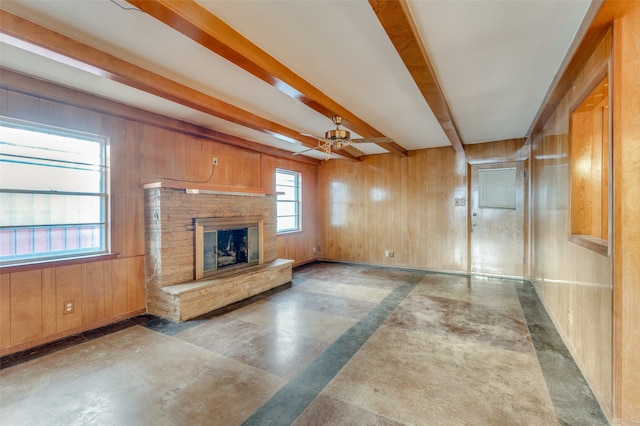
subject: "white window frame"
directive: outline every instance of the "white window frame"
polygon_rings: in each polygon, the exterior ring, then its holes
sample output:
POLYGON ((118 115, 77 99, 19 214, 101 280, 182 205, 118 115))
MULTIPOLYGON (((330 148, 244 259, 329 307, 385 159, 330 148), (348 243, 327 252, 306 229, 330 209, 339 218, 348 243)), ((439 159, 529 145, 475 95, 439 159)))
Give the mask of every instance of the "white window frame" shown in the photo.
POLYGON ((302 231, 302 172, 276 168, 276 178, 275 182, 277 197, 277 205, 293 203, 294 207, 294 214, 283 214, 277 206, 276 221, 277 223, 277 234, 283 234, 302 231), (284 175, 294 177, 294 185, 278 184, 278 175, 284 175), (285 217, 290 218, 295 218, 295 226, 283 228, 279 225, 280 219, 285 217), (291 188, 293 188, 293 197, 288 196, 287 193, 291 193, 291 188))
MULTIPOLYGON (((76 174, 80 177, 90 172, 98 191, 75 187, 70 183, 66 189, 53 185, 44 188, 41 183, 47 179, 39 177, 37 188, 14 186, 10 182, 5 186, 6 179, 0 180, 0 196, 9 201, 0 210, 0 243, 4 244, 0 253, 0 266, 6 266, 46 262, 107 254, 110 250, 110 233, 109 220, 110 214, 109 173, 109 139, 104 136, 3 117, 0 117, 0 130, 9 128, 39 133, 52 137, 65 137, 90 143, 98 143, 99 154, 90 162, 73 158, 76 154, 80 159, 85 158, 80 152, 82 145, 78 144, 78 150, 60 155, 61 149, 57 150, 58 155, 47 156, 44 152, 47 148, 33 148, 30 156, 26 149, 16 148, 18 142, 9 142, 0 133, 0 167, 11 165, 13 175, 19 178, 22 172, 18 168, 24 166, 24 173, 36 171, 45 177, 55 176, 54 170, 67 169, 70 176, 76 174), (31 218, 22 222, 18 214, 21 202, 31 202, 35 209, 31 218), (95 220, 84 220, 81 200, 92 200, 95 220), (27 240, 30 248, 18 250, 18 244, 27 240), (42 215, 38 215, 38 205, 44 209, 42 215), (70 200, 76 201, 75 207, 69 207, 70 200), (55 210, 55 206, 63 206, 67 208, 55 210), (57 212, 46 215, 47 210, 57 212), (76 209, 71 215, 69 208, 76 209), (74 221, 69 217, 80 218, 74 221), (73 242, 77 235, 77 242, 73 242)), ((73 180, 58 179, 59 182, 73 182, 73 180)), ((57 181, 52 177, 51 182, 57 181)))

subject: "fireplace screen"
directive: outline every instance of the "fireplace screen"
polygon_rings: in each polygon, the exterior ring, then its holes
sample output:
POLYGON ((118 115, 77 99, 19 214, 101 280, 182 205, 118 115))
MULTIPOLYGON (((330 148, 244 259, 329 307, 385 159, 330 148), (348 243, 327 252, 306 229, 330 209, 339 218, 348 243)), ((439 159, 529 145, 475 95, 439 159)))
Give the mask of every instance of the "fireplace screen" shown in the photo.
POLYGON ((196 279, 212 275, 221 269, 230 270, 260 263, 260 235, 261 221, 257 223, 241 223, 229 224, 229 220, 201 219, 195 219, 196 279))
POLYGON ((257 226, 250 228, 245 228, 224 230, 204 231, 204 272, 240 263, 247 263, 258 260, 258 255, 257 244, 249 243, 256 240, 258 232, 257 226))

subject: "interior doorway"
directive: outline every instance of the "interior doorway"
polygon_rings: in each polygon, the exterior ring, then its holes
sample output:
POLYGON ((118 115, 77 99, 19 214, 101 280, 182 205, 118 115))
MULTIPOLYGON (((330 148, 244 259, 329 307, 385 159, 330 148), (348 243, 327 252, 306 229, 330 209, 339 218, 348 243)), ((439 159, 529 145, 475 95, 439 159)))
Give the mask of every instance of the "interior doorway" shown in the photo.
POLYGON ((469 273, 520 278, 524 278, 525 264, 525 245, 526 187, 525 160, 516 161, 474 164, 469 164, 469 240, 469 273))

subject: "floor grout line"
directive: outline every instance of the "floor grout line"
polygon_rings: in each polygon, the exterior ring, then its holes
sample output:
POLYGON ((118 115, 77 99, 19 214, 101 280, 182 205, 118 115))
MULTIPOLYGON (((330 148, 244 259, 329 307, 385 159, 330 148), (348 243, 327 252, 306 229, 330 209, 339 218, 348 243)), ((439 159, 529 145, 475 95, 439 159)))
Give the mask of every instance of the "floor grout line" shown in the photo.
POLYGON ((600 426, 609 424, 600 406, 546 311, 533 286, 528 282, 523 282, 515 286, 527 324, 529 332, 551 401, 560 425, 600 426), (556 374, 559 370, 563 374, 556 374))
POLYGON ((417 285, 417 283, 404 283, 397 287, 363 318, 351 327, 301 372, 293 378, 247 419, 243 425, 290 425, 297 418, 375 332, 417 285))

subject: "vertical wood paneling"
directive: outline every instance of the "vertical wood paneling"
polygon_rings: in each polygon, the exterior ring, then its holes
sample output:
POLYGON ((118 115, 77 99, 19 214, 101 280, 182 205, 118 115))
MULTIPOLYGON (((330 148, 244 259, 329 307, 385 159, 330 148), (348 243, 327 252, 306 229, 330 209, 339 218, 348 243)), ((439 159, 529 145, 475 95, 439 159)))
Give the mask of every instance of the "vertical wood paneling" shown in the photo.
POLYGON ((135 258, 127 258, 126 261, 127 292, 127 310, 130 311, 137 309, 138 303, 137 299, 138 297, 138 276, 137 263, 135 258))
POLYGON ((145 290, 145 279, 144 256, 140 256, 133 258, 129 258, 127 262, 132 261, 135 263, 135 283, 136 305, 132 310, 137 310, 144 309, 146 305, 145 290))
POLYGON ((82 326, 82 265, 70 265, 56 268, 56 302, 57 332, 75 329, 82 326), (74 305, 74 313, 65 314, 63 309, 65 301, 73 301, 74 305))
POLYGON ((156 158, 158 158, 158 174, 163 177, 176 176, 176 166, 175 162, 176 154, 176 143, 175 138, 167 132, 161 132, 158 141, 158 147, 156 153, 156 158))
POLYGON ((127 235, 127 216, 125 198, 127 193, 126 170, 127 166, 126 162, 121 160, 125 158, 129 155, 127 151, 126 126, 124 122, 116 118, 112 118, 105 121, 105 126, 111 128, 107 135, 109 137, 110 159, 109 169, 110 181, 110 217, 111 249, 113 252, 120 253, 125 256, 128 254, 126 247, 127 235))
POLYGON ((0 348, 6 348, 11 346, 11 274, 0 274, 0 348))
POLYGON ((319 200, 323 258, 376 264, 463 271, 466 267, 456 255, 452 235, 447 235, 447 230, 453 232, 453 197, 455 182, 455 153, 449 148, 409 152, 408 158, 401 158, 391 155, 378 155, 369 157, 360 163, 330 162, 322 163, 319 174, 319 200), (395 253, 393 257, 384 256, 389 249, 395 253), (441 235, 436 229, 444 230, 441 235))
POLYGON ((152 141, 145 140, 145 125, 137 122, 133 125, 127 124, 127 154, 125 162, 127 167, 126 174, 126 184, 127 186, 125 195, 126 199, 125 205, 127 218, 126 223, 127 227, 126 246, 126 252, 128 256, 144 255, 144 206, 143 199, 140 195, 141 191, 140 182, 141 175, 155 169, 152 165, 142 162, 141 158, 141 153, 147 145, 155 143, 152 141))
POLYGON ((42 270, 42 303, 43 325, 43 336, 48 336, 57 333, 56 298, 56 273, 55 268, 46 268, 42 270))
POLYGON ((131 257, 126 259, 125 267, 126 275, 127 308, 126 312, 142 309, 145 307, 145 289, 144 285, 145 281, 144 270, 144 257, 141 256, 137 257, 131 257))
MULTIPOLYGON (((166 118, 160 121, 149 113, 137 111, 130 117, 120 117, 98 112, 105 101, 25 77, 16 80, 17 90, 1 89, 0 113, 5 116, 103 135, 109 138, 110 160, 110 217, 111 251, 118 254, 117 259, 42 269, 34 269, 34 273, 42 274, 42 289, 35 310, 28 309, 25 314, 40 318, 41 325, 33 344, 41 344, 47 336, 58 337, 66 332, 72 333, 145 308, 145 286, 144 265, 145 245, 144 194, 140 181, 162 178, 205 181, 211 173, 213 155, 220 162, 210 183, 223 186, 257 188, 264 182, 272 192, 275 166, 302 171, 304 184, 303 230, 277 239, 278 256, 293 259, 299 264, 315 259, 314 248, 319 249, 317 210, 317 166, 284 158, 278 158, 208 139, 208 135, 194 136, 201 133, 197 127, 166 118), (63 315, 63 303, 67 300, 74 300, 75 313, 63 315), (72 105, 78 98, 87 103, 87 108, 72 105), (47 94, 41 97, 27 93, 41 89, 47 94)), ((3 300, 8 307, 0 306, 8 328, 7 339, 0 344, 5 354, 16 344, 10 342, 12 322, 10 312, 21 316, 26 305, 13 309, 10 296, 3 300)), ((22 350, 29 342, 28 325, 24 322, 18 332, 22 350)), ((10 284, 3 284, 3 289, 10 293, 10 284)), ((11 275, 2 275, 7 283, 11 275)))
POLYGON ((175 170, 175 179, 182 179, 187 180, 192 178, 188 175, 189 169, 190 171, 188 160, 189 147, 187 141, 187 136, 183 134, 174 135, 176 145, 175 154, 174 166, 175 170))
POLYGON ((533 142, 532 151, 532 197, 532 259, 532 279, 553 320, 588 382, 608 416, 612 415, 612 295, 612 259, 570 242, 568 238, 571 232, 570 214, 571 204, 571 192, 569 152, 569 120, 570 110, 589 89, 589 83, 610 57, 611 38, 607 35, 587 64, 585 68, 543 129, 542 136, 533 142))
POLYGON ((88 324, 97 322, 105 318, 105 296, 104 271, 102 262, 95 262, 82 264, 82 324, 88 324))
POLYGON ((161 172, 159 172, 159 163, 157 155, 157 146, 159 130, 153 126, 139 124, 136 128, 135 139, 140 142, 135 146, 138 148, 137 153, 137 164, 141 169, 139 172, 141 176, 152 177, 158 179, 163 176, 161 172))
POLYGON ((11 344, 16 345, 42 337, 42 282, 40 269, 32 271, 18 272, 11 274, 11 317, 11 344))
POLYGON ((522 157, 523 139, 469 146, 472 155, 458 154, 450 148, 442 148, 413 151, 404 159, 389 154, 372 156, 357 164, 333 161, 321 164, 319 175, 319 200, 322 246, 323 251, 320 256, 324 258, 375 264, 403 266, 434 270, 467 272, 467 159, 488 159, 493 154, 499 159, 522 157), (455 205, 455 198, 466 200, 464 205, 455 205), (394 257, 385 257, 386 250, 394 250, 394 257))
POLYGON ((616 416, 630 422, 640 423, 640 210, 637 205, 640 198, 640 53, 640 3, 631 1, 627 16, 614 22, 614 71, 613 86, 614 90, 613 121, 614 188, 615 212, 614 256, 615 262, 614 335, 615 349, 614 366, 615 382, 614 389, 615 395, 614 408, 616 416))
POLYGON ((113 304, 114 300, 113 291, 112 266, 112 260, 106 260, 108 261, 101 262, 103 266, 104 297, 104 318, 111 318, 113 315, 113 304))
MULTIPOLYGON (((209 164, 211 160, 204 157, 201 141, 197 138, 191 137, 187 138, 188 147, 186 160, 188 165, 188 169, 186 173, 187 179, 188 181, 199 182, 206 180, 208 173, 205 174, 204 167, 209 164)), ((231 166, 224 163, 227 167, 231 166)))
POLYGON ((129 300, 128 295, 127 270, 127 261, 126 257, 121 259, 117 259, 110 261, 111 265, 111 278, 113 315, 116 316, 122 315, 130 311, 128 304, 129 300))

